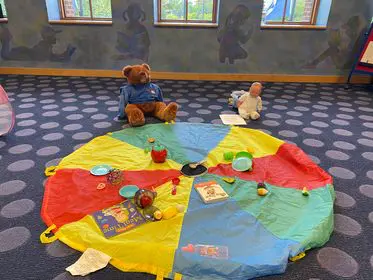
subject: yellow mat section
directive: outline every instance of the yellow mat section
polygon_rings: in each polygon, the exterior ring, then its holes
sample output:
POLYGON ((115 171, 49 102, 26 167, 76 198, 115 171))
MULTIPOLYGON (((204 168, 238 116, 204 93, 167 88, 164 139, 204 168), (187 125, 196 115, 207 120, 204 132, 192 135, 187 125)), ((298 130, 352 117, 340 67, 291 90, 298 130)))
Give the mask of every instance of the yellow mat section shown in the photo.
POLYGON ((165 163, 159 164, 152 161, 150 153, 145 154, 144 150, 106 135, 105 136, 101 136, 94 139, 71 154, 63 159, 58 165, 57 170, 67 168, 77 168, 89 170, 96 165, 110 163, 110 166, 114 168, 129 170, 165 170, 174 169, 181 170, 181 165, 169 159, 165 163))
MULTIPOLYGON (((168 220, 162 220, 158 222, 150 222, 135 229, 108 239, 104 237, 92 216, 89 215, 78 221, 63 226, 57 231, 58 238, 69 246, 83 252, 88 248, 92 248, 99 250, 112 257, 111 264, 124 271, 141 272, 147 272, 156 275, 164 274, 165 277, 169 277, 173 267, 174 254, 178 246, 184 215, 185 214, 180 214, 168 220)), ((180 177, 181 182, 177 189, 177 195, 171 195, 172 183, 168 182, 157 188, 157 197, 154 205, 163 211, 168 207, 180 204, 185 206, 185 212, 188 206, 190 194, 192 186, 193 178, 184 177, 180 177)))
POLYGON ((211 151, 207 157, 207 166, 212 167, 222 163, 230 163, 224 159, 224 152, 232 152, 236 153, 242 151, 248 151, 248 149, 254 151, 253 155, 255 159, 256 158, 272 155, 276 154, 277 150, 285 142, 262 132, 258 130, 249 129, 245 128, 241 128, 233 126, 230 131, 222 141, 211 151))

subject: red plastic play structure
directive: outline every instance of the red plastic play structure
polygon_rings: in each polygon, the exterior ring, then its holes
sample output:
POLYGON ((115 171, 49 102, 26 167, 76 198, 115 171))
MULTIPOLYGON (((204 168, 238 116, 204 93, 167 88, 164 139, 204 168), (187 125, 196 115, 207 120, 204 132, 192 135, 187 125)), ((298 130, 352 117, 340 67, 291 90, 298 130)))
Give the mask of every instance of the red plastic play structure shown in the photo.
POLYGON ((15 115, 7 94, 3 87, 0 84, 0 136, 2 136, 8 134, 12 129, 14 125, 15 121, 15 115))

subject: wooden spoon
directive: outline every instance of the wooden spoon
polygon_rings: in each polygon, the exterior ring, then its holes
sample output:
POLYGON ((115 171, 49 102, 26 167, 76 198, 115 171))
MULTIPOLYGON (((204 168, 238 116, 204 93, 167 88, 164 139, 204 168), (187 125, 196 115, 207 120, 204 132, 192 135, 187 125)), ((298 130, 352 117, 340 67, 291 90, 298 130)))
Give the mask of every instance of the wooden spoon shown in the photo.
POLYGON ((197 168, 198 165, 201 165, 207 161, 205 160, 201 160, 201 161, 194 163, 189 163, 189 167, 193 169, 197 168))

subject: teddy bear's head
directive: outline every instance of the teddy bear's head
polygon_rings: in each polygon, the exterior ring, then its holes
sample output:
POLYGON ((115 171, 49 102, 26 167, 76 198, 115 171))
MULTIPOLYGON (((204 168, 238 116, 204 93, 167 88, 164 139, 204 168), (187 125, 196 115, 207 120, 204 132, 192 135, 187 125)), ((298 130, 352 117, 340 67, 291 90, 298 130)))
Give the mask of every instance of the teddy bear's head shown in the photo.
POLYGON ((124 76, 125 77, 126 77, 129 84, 142 84, 149 83, 150 81, 150 66, 147 64, 142 64, 140 65, 130 65, 123 68, 122 72, 124 76))

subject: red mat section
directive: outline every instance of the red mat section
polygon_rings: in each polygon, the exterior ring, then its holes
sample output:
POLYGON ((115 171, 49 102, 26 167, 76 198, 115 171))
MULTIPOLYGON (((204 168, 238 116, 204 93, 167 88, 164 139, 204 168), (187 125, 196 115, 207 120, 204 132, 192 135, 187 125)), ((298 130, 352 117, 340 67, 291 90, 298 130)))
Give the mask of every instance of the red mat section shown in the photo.
POLYGON ((64 169, 58 171, 54 176, 48 179, 46 186, 45 194, 41 212, 42 217, 48 226, 54 224, 59 227, 65 224, 79 220, 85 216, 103 208, 109 207, 124 200, 119 194, 119 190, 123 185, 135 184, 140 188, 151 189, 161 185, 182 174, 178 170, 146 171, 124 171, 124 182, 119 186, 111 186, 107 184, 105 188, 101 190, 97 190, 98 183, 106 183, 106 176, 92 176, 89 171, 80 169, 64 169))
POLYGON ((233 170, 230 164, 220 164, 217 166, 209 169, 209 173, 211 173, 223 176, 234 176, 244 180, 248 180, 260 182, 266 182, 273 185, 281 187, 299 189, 306 187, 310 190, 321 187, 323 187, 327 184, 332 184, 332 177, 323 170, 317 165, 302 151, 294 145, 284 143, 279 149, 275 156, 273 155, 260 158, 255 158, 253 161, 253 171, 239 172, 233 170))

